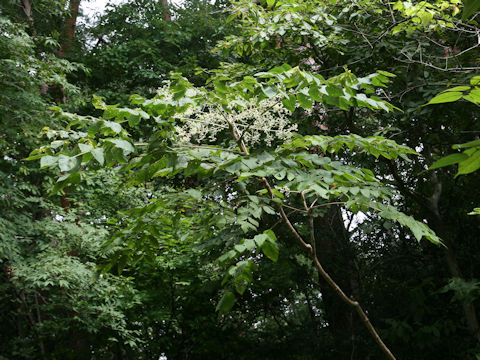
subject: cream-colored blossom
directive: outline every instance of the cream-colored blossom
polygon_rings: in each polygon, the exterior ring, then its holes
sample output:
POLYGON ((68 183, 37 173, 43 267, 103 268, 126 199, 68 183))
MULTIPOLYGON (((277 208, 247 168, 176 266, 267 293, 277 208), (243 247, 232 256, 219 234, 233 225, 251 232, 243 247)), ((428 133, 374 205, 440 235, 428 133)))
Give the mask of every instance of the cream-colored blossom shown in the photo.
POLYGON ((276 139, 284 140, 291 137, 297 129, 297 124, 291 123, 289 110, 285 109, 278 97, 269 99, 265 99, 258 102, 254 99, 249 102, 244 102, 240 110, 236 110, 234 103, 231 107, 231 113, 226 112, 221 108, 210 105, 205 106, 201 108, 190 107, 188 111, 177 116, 185 123, 176 127, 179 137, 180 143, 201 143, 205 141, 215 141, 218 133, 229 128, 229 123, 233 124, 244 141, 248 145, 254 145, 261 142, 270 145, 276 139))

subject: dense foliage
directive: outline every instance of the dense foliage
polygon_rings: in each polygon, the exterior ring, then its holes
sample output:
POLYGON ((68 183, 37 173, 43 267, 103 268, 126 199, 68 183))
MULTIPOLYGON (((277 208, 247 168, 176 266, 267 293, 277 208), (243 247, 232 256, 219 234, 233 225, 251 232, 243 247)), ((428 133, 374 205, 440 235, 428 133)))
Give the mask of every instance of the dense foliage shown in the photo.
POLYGON ((480 359, 480 330, 477 313, 480 290, 480 191, 480 148, 478 114, 480 83, 478 60, 480 2, 476 0, 400 1, 367 0, 185 1, 180 6, 157 0, 137 0, 110 6, 102 16, 77 23, 80 0, 10 0, 0 4, 0 178, 0 359, 159 359, 410 359, 480 359))

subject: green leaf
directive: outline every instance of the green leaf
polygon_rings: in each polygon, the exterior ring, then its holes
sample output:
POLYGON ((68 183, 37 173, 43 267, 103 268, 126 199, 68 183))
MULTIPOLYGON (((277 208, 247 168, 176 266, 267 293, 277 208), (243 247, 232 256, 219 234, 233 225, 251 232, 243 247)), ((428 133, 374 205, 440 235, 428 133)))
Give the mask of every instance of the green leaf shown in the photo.
POLYGON ((219 93, 225 94, 229 92, 228 88, 225 81, 216 81, 214 83, 215 87, 219 93))
POLYGON ((286 171, 282 169, 278 172, 273 174, 274 177, 278 180, 282 180, 286 175, 286 171))
POLYGON ((475 140, 462 144, 456 144, 452 146, 452 149, 456 149, 469 148, 480 146, 480 140, 475 140))
POLYGON ((272 241, 276 241, 277 239, 275 233, 274 234, 273 230, 269 229, 267 231, 266 229, 263 233, 269 237, 272 241))
POLYGON ((241 295, 243 295, 248 286, 253 280, 252 273, 252 262, 248 261, 241 261, 237 263, 235 267, 236 269, 234 276, 233 283, 237 292, 241 295))
POLYGON ((277 94, 278 92, 278 91, 275 87, 269 86, 267 87, 262 87, 262 90, 265 95, 269 98, 271 98, 277 94))
POLYGON ((471 78, 470 83, 472 86, 476 86, 480 85, 480 76, 475 76, 471 78))
POLYGON ((79 159, 74 157, 70 157, 65 155, 60 155, 58 159, 58 164, 61 171, 67 172, 72 170, 78 165, 79 159))
POLYGON ((265 242, 268 238, 268 235, 264 234, 259 234, 254 237, 254 240, 258 247, 262 247, 265 242))
POLYGON ((216 311, 218 311, 220 315, 226 313, 230 311, 234 304, 236 299, 234 293, 230 291, 229 291, 225 293, 224 294, 220 300, 216 308, 216 311))
POLYGON ((92 146, 87 144, 79 143, 78 146, 81 152, 84 153, 90 152, 92 150, 92 146))
POLYGON ((396 221, 402 225, 407 227, 411 230, 418 242, 424 237, 431 242, 435 244, 442 244, 440 238, 425 224, 416 220, 412 217, 405 214, 399 211, 392 206, 379 203, 376 203, 374 207, 377 211, 379 210, 378 215, 385 219, 396 221))
POLYGON ((103 122, 105 126, 111 129, 111 130, 117 134, 119 134, 122 130, 122 126, 119 124, 115 122, 104 120, 103 122))
POLYGON ((130 95, 129 102, 134 105, 139 105, 144 103, 146 99, 140 95, 136 94, 130 95))
POLYGON ((309 92, 310 97, 314 100, 318 102, 321 102, 322 100, 322 96, 319 89, 316 85, 314 85, 310 87, 309 92))
POLYGON ((328 85, 326 89, 327 92, 329 96, 336 97, 342 96, 344 95, 343 90, 342 88, 336 85, 328 85))
POLYGON ((103 165, 104 163, 104 149, 102 148, 96 148, 91 151, 91 153, 95 159, 96 160, 98 161, 100 165, 103 165))
POLYGON ((248 233, 249 231, 256 230, 256 227, 250 223, 246 221, 241 221, 243 222, 239 222, 241 228, 244 233, 248 233))
POLYGON ((371 195, 369 190, 365 188, 364 188, 360 190, 360 193, 367 198, 370 198, 370 194, 371 195))
POLYGON ((476 89, 471 90, 469 94, 463 96, 464 99, 471 102, 475 104, 480 104, 480 89, 478 88, 474 88, 476 89))
POLYGON ((291 94, 288 98, 284 98, 282 101, 283 104, 289 111, 294 112, 296 103, 296 99, 295 95, 291 94))
POLYGON ((241 254, 246 250, 246 246, 242 244, 238 244, 234 246, 234 248, 237 252, 241 254))
POLYGON ((444 91, 445 92, 463 92, 469 90, 470 90, 471 87, 469 86, 455 86, 457 87, 450 88, 444 91))
POLYGON ((431 170, 451 165, 458 163, 464 160, 469 157, 465 154, 461 153, 455 153, 457 154, 452 154, 442 158, 438 160, 428 168, 431 170))
POLYGON ((78 184, 81 180, 81 176, 80 172, 74 172, 72 173, 63 175, 63 176, 58 179, 56 184, 53 187, 50 192, 51 196, 56 194, 67 186, 73 184, 78 184))
POLYGON ((241 275, 236 276, 233 282, 235 287, 235 290, 241 295, 245 294, 244 293, 251 281, 249 277, 243 274, 239 274, 241 275))
POLYGON ((127 155, 135 150, 132 144, 128 141, 121 139, 108 139, 107 141, 114 144, 117 148, 119 148, 123 150, 125 155, 127 155))
POLYGON ((467 20, 480 8, 480 0, 463 0, 464 6, 462 14, 462 21, 466 21, 467 20))
POLYGON ((474 208, 472 212, 468 213, 468 215, 480 215, 480 208, 474 208))
POLYGON ((237 252, 234 250, 229 250, 228 252, 222 255, 218 258, 217 258, 216 262, 218 263, 222 263, 228 260, 230 260, 236 257, 237 256, 237 252))
POLYGON ((349 192, 353 194, 353 195, 357 195, 359 193, 360 189, 358 186, 354 186, 349 188, 349 192))
POLYGON ((283 65, 275 67, 268 72, 271 74, 280 74, 285 72, 291 69, 291 66, 287 64, 283 64, 283 65))
POLYGON ((417 16, 420 18, 422 25, 426 26, 427 25, 431 22, 433 18, 433 14, 429 12, 426 11, 419 13, 417 16))
POLYGON ((392 73, 386 71, 378 70, 377 69, 377 73, 378 73, 385 76, 390 77, 396 77, 396 75, 392 73))
POLYGON ((453 102, 458 100, 462 97, 463 93, 461 92, 444 92, 440 94, 431 99, 426 105, 453 102))
POLYGON ((251 239, 248 239, 244 241, 244 244, 243 244, 248 251, 252 251, 255 247, 256 245, 255 241, 251 239))
POLYGON ((275 262, 277 262, 279 254, 279 251, 277 243, 269 239, 263 243, 262 250, 265 256, 266 256, 271 260, 275 262))
POLYGON ((301 93, 298 93, 297 97, 300 105, 301 106, 306 109, 308 109, 312 108, 313 104, 313 101, 307 96, 301 93))
POLYGON ((468 174, 473 172, 479 169, 480 167, 480 149, 478 149, 470 156, 465 160, 459 163, 459 167, 456 176, 463 174, 468 174))
POLYGON ((322 198, 327 199, 329 198, 328 191, 328 190, 317 184, 313 184, 311 187, 311 189, 315 191, 315 193, 321 197, 322 198))
POLYGON ((273 215, 277 214, 276 213, 274 209, 272 207, 268 206, 266 206, 266 205, 262 207, 263 211, 268 214, 273 215))
POLYGON ((54 164, 58 161, 58 157, 51 156, 49 155, 45 155, 47 156, 43 156, 40 160, 40 167, 42 168, 50 166, 54 164))

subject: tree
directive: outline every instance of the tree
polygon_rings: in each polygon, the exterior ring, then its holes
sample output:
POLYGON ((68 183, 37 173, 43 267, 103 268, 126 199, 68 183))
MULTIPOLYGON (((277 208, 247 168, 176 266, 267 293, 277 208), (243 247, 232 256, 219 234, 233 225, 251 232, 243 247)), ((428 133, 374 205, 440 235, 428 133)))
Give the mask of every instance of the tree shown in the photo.
MULTIPOLYGON (((343 102, 343 106, 364 104, 371 109, 393 109, 390 105, 375 97, 369 97, 357 91, 359 84, 366 84, 367 93, 373 89, 369 81, 388 82, 389 73, 378 73, 360 80, 350 73, 326 80, 320 76, 284 66, 227 84, 225 74, 213 81, 215 89, 193 88, 184 78, 178 77, 169 91, 149 101, 136 95, 132 99, 134 104, 144 105, 144 109, 127 109, 109 106, 97 98, 96 107, 105 111, 105 118, 117 120, 96 119, 92 128, 87 129, 92 120, 74 115, 62 114, 72 119, 71 125, 77 124, 90 135, 80 140, 73 150, 70 145, 55 149, 46 146, 29 158, 41 158, 41 166, 59 166, 60 170, 71 174, 59 180, 66 186, 79 175, 78 170, 83 166, 122 163, 136 150, 120 122, 127 121, 132 126, 153 116, 162 128, 153 135, 159 140, 148 146, 146 153, 140 153, 128 168, 141 168, 134 178, 143 181, 159 176, 176 175, 184 169, 188 174, 202 177, 217 170, 219 174, 213 184, 220 182, 223 186, 213 186, 218 191, 222 189, 227 197, 229 188, 222 184, 231 177, 238 182, 239 188, 233 187, 233 191, 247 194, 248 201, 236 211, 240 216, 235 217, 232 204, 220 203, 220 212, 232 214, 229 221, 218 227, 218 231, 225 231, 238 225, 245 234, 257 231, 264 205, 273 213, 272 204, 294 240, 312 256, 313 263, 319 274, 343 301, 356 310, 377 343, 390 358, 395 358, 382 341, 358 302, 348 297, 330 277, 317 258, 314 222, 316 208, 340 204, 352 211, 376 211, 381 216, 409 226, 419 240, 424 236, 432 242, 440 241, 424 224, 401 213, 393 206, 384 204, 394 193, 375 179, 369 170, 356 170, 351 165, 331 160, 325 154, 340 152, 344 147, 391 159, 416 152, 380 137, 362 138, 354 135, 331 137, 317 135, 298 137, 269 151, 269 147, 261 146, 254 151, 259 131, 270 132, 271 128, 258 110, 249 107, 250 103, 269 109, 278 106, 294 110, 297 102, 309 109, 315 100, 326 104, 343 102), (232 140, 225 139, 215 146, 184 144, 175 141, 175 126, 178 116, 185 122, 203 122, 200 128, 212 138, 221 130, 231 134, 232 140), (306 226, 311 240, 304 240, 286 213, 283 201, 288 208, 306 215, 306 226), (318 148, 322 156, 304 151, 298 150, 318 148), (280 191, 298 194, 302 197, 285 195, 280 191), (303 210, 297 208, 298 200, 303 200, 303 210), (258 180, 264 183, 264 190, 259 189, 258 180), (251 142, 252 151, 247 148, 246 142, 251 142), (370 197, 379 199, 371 202, 370 197)), ((278 247, 274 233, 269 229, 251 239, 243 240, 239 237, 234 248, 218 259, 229 262, 258 247, 266 257, 276 261, 278 257, 278 247)), ((229 284, 242 296, 252 279, 253 259, 246 257, 228 271, 224 283, 229 284)), ((217 308, 224 313, 234 305, 235 297, 232 290, 225 292, 217 308)), ((197 184, 198 197, 208 199, 212 184, 208 182, 205 189, 197 184)), ((196 127, 187 130, 189 137, 200 136, 196 127)), ((72 141, 79 134, 66 135, 72 141)), ((280 139, 289 135, 279 133, 280 139)))
MULTIPOLYGON (((65 89, 67 95, 75 94, 78 89, 67 81, 67 75, 82 66, 57 57, 58 42, 50 36, 55 30, 49 27, 62 12, 63 2, 36 2, 34 8, 29 1, 23 1, 24 12, 18 12, 17 2, 1 4, 0 9, 0 26, 2 34, 0 41, 0 85, 2 92, 0 107, 0 147, 2 156, 0 160, 1 195, 0 200, 0 243, 1 333, 2 341, 0 352, 2 357, 20 359, 45 359, 55 357, 68 358, 89 357, 93 351, 99 357, 115 351, 115 341, 125 342, 127 348, 135 346, 138 340, 136 334, 124 320, 124 313, 135 304, 135 292, 130 281, 123 277, 107 274, 98 278, 96 265, 103 257, 100 244, 108 238, 108 231, 104 224, 96 224, 89 216, 85 205, 78 203, 82 197, 71 195, 75 200, 49 198, 46 189, 52 184, 36 167, 23 160, 32 148, 40 145, 38 134, 44 126, 56 126, 47 108, 56 102, 56 93, 41 90, 55 87, 65 89), (64 200, 75 204, 74 210, 65 205, 64 200), (124 299, 111 299, 111 293, 117 294, 124 299), (46 14, 45 21, 37 21, 39 17, 46 14)), ((96 182, 83 188, 83 194, 103 186, 100 180, 102 176, 98 173, 96 182)), ((107 206, 98 206, 96 210, 111 216, 107 206)), ((109 201, 115 208, 122 205, 109 201)))
POLYGON ((97 22, 81 30, 76 44, 77 52, 72 58, 87 65, 91 70, 89 76, 82 76, 76 80, 91 92, 115 102, 128 103, 128 96, 134 92, 147 96, 153 96, 157 88, 161 87, 171 71, 180 71, 197 84, 203 84, 208 76, 198 68, 215 69, 223 59, 211 51, 216 42, 232 31, 225 21, 226 16, 223 12, 226 6, 222 0, 213 4, 203 1, 188 1, 179 6, 171 5, 167 8, 174 20, 165 21, 164 9, 166 4, 162 1, 138 0, 107 7, 106 13, 99 18, 97 22))
MULTIPOLYGON (((194 46, 203 39, 180 29, 179 24, 208 13, 191 11, 196 5, 166 24, 160 2, 131 3, 115 9, 97 29, 99 35, 117 31, 107 45, 100 35, 88 63, 95 75, 89 86, 109 99, 93 98, 95 109, 76 111, 74 104, 55 109, 55 121, 44 131, 51 143, 30 154, 54 175, 53 192, 66 192, 74 204, 85 196, 75 188, 96 178, 95 172, 108 167, 114 184, 129 183, 125 201, 90 207, 95 220, 108 211, 109 231, 116 230, 104 249, 110 260, 103 275, 121 282, 132 276, 138 303, 122 302, 116 309, 127 319, 114 339, 131 339, 138 350, 122 344, 104 354, 134 354, 138 357, 199 358, 211 357, 236 358, 317 358, 320 350, 325 358, 380 358, 380 348, 390 357, 407 358, 414 352, 425 358, 473 358, 477 352, 478 326, 475 308, 478 297, 477 221, 466 213, 479 204, 473 195, 478 187, 476 175, 456 177, 445 165, 459 163, 462 174, 475 171, 478 142, 469 142, 477 129, 475 110, 477 83, 471 72, 477 71, 475 5, 456 1, 387 3, 369 0, 359 2, 289 1, 233 1, 229 21, 237 29, 216 45, 217 55, 207 55, 194 46), (205 61, 193 62, 187 57, 178 57, 177 49, 148 31, 153 27, 172 37, 184 54, 205 54, 205 61), (107 73, 122 86, 108 90, 100 75, 107 73), (185 71, 187 76, 170 75, 166 86, 162 82, 169 70, 185 71), (124 33, 118 24, 128 17, 135 18, 124 33), (158 40, 169 54, 156 53, 152 41, 158 40), (146 76, 140 71, 134 82, 127 77, 153 63, 146 76), (138 192, 139 203, 128 202, 129 191, 138 192), (145 344, 126 336, 128 332, 150 340, 145 344), (463 151, 445 158, 454 143, 463 151), (127 106, 126 92, 138 91, 127 106), (138 54, 154 54, 145 62, 138 54), (115 208, 124 210, 114 220, 115 208), (225 63, 216 62, 220 53, 225 63), (143 11, 151 6, 159 11, 143 11)), ((107 188, 97 183, 87 195, 97 199, 107 188)), ((100 348, 86 330, 81 337, 100 354, 100 348)), ((92 291, 92 303, 102 304, 101 290, 92 291)), ((223 19, 223 13, 214 21, 205 17, 205 30, 223 19)), ((103 263, 103 255, 92 250, 88 255, 103 263)), ((209 49, 213 40, 207 36, 202 49, 209 49)), ((109 323, 95 324, 94 329, 103 329, 109 323)), ((37 337, 48 343, 47 332, 37 337)))

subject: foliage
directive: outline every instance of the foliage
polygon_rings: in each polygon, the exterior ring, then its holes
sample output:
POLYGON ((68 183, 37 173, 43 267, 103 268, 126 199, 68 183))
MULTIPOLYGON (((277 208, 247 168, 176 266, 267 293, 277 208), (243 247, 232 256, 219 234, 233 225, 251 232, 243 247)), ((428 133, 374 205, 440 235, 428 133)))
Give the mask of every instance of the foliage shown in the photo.
MULTIPOLYGON (((29 20, 23 19, 16 2, 2 3, 0 7, 0 85, 2 92, 0 103, 0 179, 0 242, 1 334, 2 341, 0 352, 2 357, 16 359, 31 359, 59 357, 67 359, 94 353, 97 358, 104 358, 109 346, 114 347, 116 342, 124 343, 129 348, 134 348, 139 342, 138 333, 125 319, 125 313, 137 302, 136 293, 129 279, 108 274, 98 278, 97 265, 104 257, 101 246, 108 236, 108 229, 95 218, 89 218, 87 209, 77 203, 81 197, 57 199, 49 198, 45 190, 52 183, 36 167, 23 161, 32 148, 39 145, 38 134, 42 127, 55 124, 47 109, 58 96, 60 89, 69 97, 78 93, 78 88, 67 81, 68 74, 82 69, 82 66, 57 57, 56 50, 58 43, 51 36, 56 31, 49 26, 64 15, 63 2, 51 1, 37 1, 29 20), (43 23, 36 24, 42 12, 50 14, 43 23), (70 200, 78 205, 73 212, 69 207, 70 200)), ((103 187, 97 177, 97 185, 83 188, 86 192, 103 187)), ((108 206, 97 206, 97 212, 104 216, 108 206)), ((119 184, 115 177, 113 183, 119 184)), ((119 205, 111 201, 112 206, 119 205)))
MULTIPOLYGON (((453 145, 451 149, 466 149, 461 153, 457 153, 451 154, 440 159, 430 166, 429 170, 432 170, 446 166, 458 164, 458 170, 456 176, 463 175, 472 173, 480 168, 480 140, 474 140, 467 143, 453 145)), ((480 76, 473 76, 470 81, 470 86, 458 86, 454 88, 449 88, 433 98, 426 104, 438 104, 457 101, 463 99, 471 102, 477 105, 480 104, 479 88, 477 86, 480 82, 480 76), (463 95, 466 91, 470 92, 466 95, 463 95)), ((468 214, 471 215, 479 215, 478 207, 468 214)))
MULTIPOLYGON (((435 162, 430 168, 431 170, 445 166, 456 164, 460 165, 456 176, 463 174, 468 174, 473 172, 480 168, 480 141, 476 140, 464 144, 459 144, 451 146, 454 149, 466 149, 462 153, 452 154, 435 162)), ((470 81, 470 86, 459 86, 447 89, 429 101, 426 105, 453 102, 462 99, 469 101, 475 104, 480 104, 480 90, 477 85, 480 83, 480 76, 474 76, 470 81), (467 90, 468 94, 464 95, 467 90)))
POLYGON ((366 315, 378 334, 397 357, 471 359, 478 354, 478 217, 465 214, 478 215, 478 134, 477 108, 478 38, 477 9, 474 1, 278 1, 186 2, 180 7, 169 5, 171 21, 163 21, 163 2, 142 0, 113 6, 96 22, 81 27, 67 59, 57 57, 67 5, 64 1, 37 1, 31 19, 16 10, 15 1, 0 5, 2 30, 9 35, 0 39, 2 53, 0 82, 6 90, 1 102, 2 185, 0 239, 2 339, 1 355, 10 358, 74 358, 84 353, 93 358, 189 358, 310 359, 383 358, 364 326, 366 315), (65 87, 68 104, 52 104, 56 94, 37 90, 46 83, 65 87), (91 75, 77 71, 86 65, 91 75))
MULTIPOLYGON (((234 207, 223 201, 216 204, 223 215, 220 223, 208 222, 205 228, 217 234, 239 226, 243 233, 257 232, 263 210, 275 215, 274 205, 289 225, 283 206, 294 209, 298 198, 292 194, 301 194, 308 217, 318 216, 313 209, 336 204, 343 204, 352 212, 376 210, 381 217, 398 221, 411 229, 419 241, 423 236, 436 244, 441 240, 426 226, 383 202, 392 202, 394 196, 391 190, 378 181, 370 170, 361 169, 329 159, 328 154, 340 153, 344 148, 396 160, 399 155, 408 160, 406 154, 416 154, 413 150, 380 137, 363 138, 358 136, 298 136, 276 148, 262 146, 256 150, 252 142, 249 151, 243 141, 244 133, 249 131, 252 119, 240 114, 253 99, 257 101, 280 94, 278 101, 291 111, 295 110, 297 99, 300 106, 311 108, 315 100, 325 105, 335 104, 341 108, 354 104, 372 109, 394 109, 391 105, 376 97, 356 92, 362 90, 374 94, 372 82, 382 85, 388 81, 387 73, 377 73, 360 80, 349 72, 328 80, 297 68, 284 66, 230 83, 225 76, 212 82, 212 88, 195 88, 184 78, 177 76, 171 86, 169 96, 163 91, 154 99, 146 100, 139 96, 132 96, 132 102, 144 107, 131 110, 106 105, 99 97, 95 101, 95 107, 104 110, 104 119, 64 114, 59 115, 73 119, 66 131, 52 131, 45 129, 47 136, 55 139, 52 143, 33 152, 29 160, 40 158, 42 167, 57 167, 65 174, 58 179, 54 192, 81 179, 81 171, 94 161, 94 166, 104 163, 108 165, 126 163, 125 170, 139 169, 141 182, 150 181, 155 177, 196 176, 199 180, 214 176, 215 182, 236 181, 236 186, 248 195, 248 201, 234 207), (231 138, 211 147, 177 143, 174 124, 178 121, 175 114, 183 114, 182 121, 203 121, 206 126, 218 127, 222 125, 230 131, 231 138), (131 128, 151 118, 160 126, 149 143, 134 147, 136 141, 120 123, 126 121, 131 128), (197 118, 197 111, 187 112, 190 105, 194 108, 215 107, 222 111, 223 118, 210 116, 209 112, 204 110, 205 118, 197 118), (265 183, 265 190, 254 190, 259 179, 265 183), (241 134, 237 126, 237 117, 245 128, 241 134), (300 150, 317 148, 316 154, 300 150), (238 216, 226 217, 227 213, 235 214, 235 208, 238 216), (312 204, 307 209, 307 198, 312 204), (113 117, 117 122, 105 120, 113 117), (134 152, 136 157, 129 159, 134 152)), ((235 304, 235 296, 230 287, 242 296, 252 280, 255 263, 250 258, 238 260, 228 271, 222 284, 228 288, 218 303, 217 310, 223 315, 235 304)), ((157 206, 157 201, 136 213, 141 215, 141 222, 127 228, 127 235, 149 231, 153 245, 167 246, 169 237, 161 234, 178 233, 178 226, 184 231, 191 227, 191 220, 184 222, 181 217, 174 221, 174 229, 169 229, 170 220, 160 222, 163 226, 156 228, 149 224, 157 206)), ((235 249, 220 257, 218 261, 233 260, 245 251, 259 247, 265 256, 274 261, 278 261, 278 247, 274 233, 269 229, 261 238, 259 234, 252 240, 234 240, 235 249)), ((212 197, 210 182, 204 182, 205 186, 197 186, 195 195, 190 193, 198 201, 212 197)), ((124 252, 119 261, 119 270, 133 260, 131 251, 128 258, 124 252)), ((202 239, 202 228, 181 237, 202 239)), ((143 241, 139 251, 149 256, 149 246, 143 241)), ((228 188, 215 186, 216 190, 222 190, 228 196, 228 188)), ((313 239, 307 247, 316 249, 313 239)), ((139 252, 135 245, 133 255, 139 252)), ((133 182, 139 180, 136 173, 133 182)), ((294 236, 300 237, 294 229, 294 236)))
POLYGON ((82 48, 77 59, 73 53, 72 58, 82 62, 92 69, 90 76, 78 78, 78 81, 95 93, 115 102, 121 101, 127 103, 129 94, 138 93, 150 96, 167 80, 171 71, 180 71, 197 83, 201 84, 207 79, 201 68, 209 69, 216 68, 222 58, 210 51, 217 40, 230 31, 229 26, 224 22, 225 16, 223 12, 226 6, 225 2, 219 1, 212 3, 198 0, 183 2, 180 6, 170 5, 168 11, 174 20, 166 22, 163 18, 163 1, 136 0, 108 6, 105 13, 90 23, 77 37, 77 47, 82 48))

